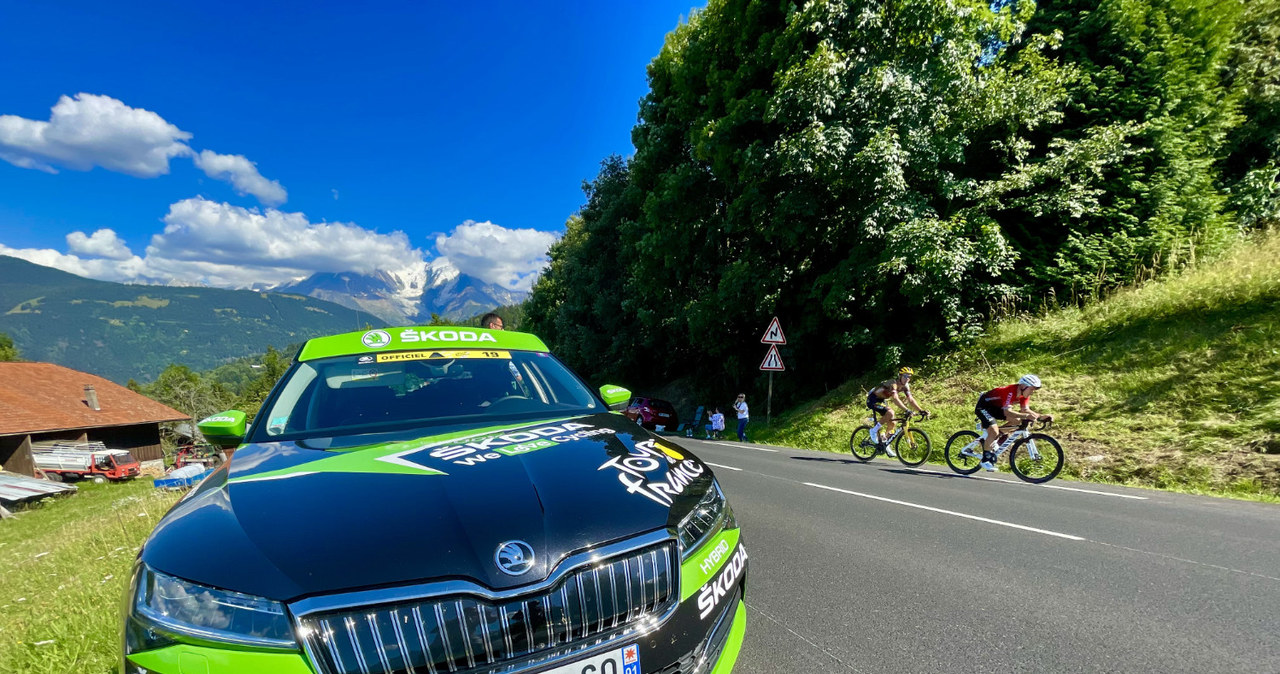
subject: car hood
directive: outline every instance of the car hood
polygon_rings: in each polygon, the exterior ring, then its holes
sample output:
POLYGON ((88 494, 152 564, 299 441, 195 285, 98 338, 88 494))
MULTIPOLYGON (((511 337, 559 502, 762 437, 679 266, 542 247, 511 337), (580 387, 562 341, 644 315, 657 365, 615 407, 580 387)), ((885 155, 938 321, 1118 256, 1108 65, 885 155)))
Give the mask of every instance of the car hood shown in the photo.
POLYGON ((677 524, 711 484, 711 470, 675 443, 656 437, 616 414, 597 415, 508 426, 328 452, 285 442, 248 445, 165 516, 144 547, 141 559, 156 570, 208 585, 285 601, 318 594, 443 579, 468 579, 499 590, 544 580, 564 556, 630 536, 677 524), (509 541, 524 541, 535 551, 533 568, 520 575, 508 575, 495 562, 498 548, 509 541))

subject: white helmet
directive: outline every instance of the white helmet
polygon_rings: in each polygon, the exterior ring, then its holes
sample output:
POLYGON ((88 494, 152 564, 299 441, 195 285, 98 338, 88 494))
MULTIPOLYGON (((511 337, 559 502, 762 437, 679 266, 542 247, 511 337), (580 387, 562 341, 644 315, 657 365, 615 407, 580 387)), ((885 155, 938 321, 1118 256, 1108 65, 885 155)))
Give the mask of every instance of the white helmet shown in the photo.
POLYGON ((1026 374, 1021 377, 1018 382, 1020 385, 1035 388, 1041 388, 1042 384, 1038 376, 1031 374, 1026 374))

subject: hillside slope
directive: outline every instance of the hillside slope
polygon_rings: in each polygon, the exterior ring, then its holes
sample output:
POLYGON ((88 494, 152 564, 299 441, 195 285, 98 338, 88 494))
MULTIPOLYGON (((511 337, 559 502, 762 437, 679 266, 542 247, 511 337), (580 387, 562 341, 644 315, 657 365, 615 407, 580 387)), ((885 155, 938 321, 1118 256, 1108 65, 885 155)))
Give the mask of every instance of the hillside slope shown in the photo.
POLYGON ((356 330, 367 324, 384 325, 378 318, 328 302, 302 296, 207 288, 130 285, 91 280, 10 257, 0 256, 0 331, 11 335, 25 359, 51 362, 93 373, 124 384, 130 378, 148 382, 170 363, 179 363, 197 370, 209 369, 233 359, 261 353, 268 344, 283 347, 316 336, 356 330))
MULTIPOLYGON (((1280 235, 1260 237, 1182 274, 1123 291, 1086 308, 1057 310, 1040 317, 1021 317, 1000 322, 971 348, 937 357, 923 366, 913 388, 920 401, 938 417, 926 425, 934 441, 934 459, 942 462, 942 447, 951 432, 973 426, 972 407, 979 392, 1014 381, 1023 372, 1039 373, 1047 386, 1033 399, 1033 409, 1057 416, 1056 433, 1068 454, 1064 475, 1080 479, 1280 498, 1280 235)), ((823 398, 781 416, 772 429, 758 427, 753 439, 797 446, 847 451, 848 433, 866 417, 864 388, 889 373, 847 383, 823 398)))

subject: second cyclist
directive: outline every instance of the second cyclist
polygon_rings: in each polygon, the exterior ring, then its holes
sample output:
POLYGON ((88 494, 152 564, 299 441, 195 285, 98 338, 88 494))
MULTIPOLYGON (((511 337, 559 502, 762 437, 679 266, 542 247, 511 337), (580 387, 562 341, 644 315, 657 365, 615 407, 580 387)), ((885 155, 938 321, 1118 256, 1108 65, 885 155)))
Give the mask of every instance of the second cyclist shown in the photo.
POLYGON ((879 449, 889 456, 895 456, 887 441, 881 437, 882 426, 884 431, 884 438, 890 438, 895 430, 895 415, 893 409, 888 406, 887 401, 892 401, 905 412, 909 411, 908 404, 924 417, 928 417, 929 413, 920 406, 912 394, 909 383, 914 373, 910 367, 901 367, 896 378, 883 381, 869 391, 866 403, 866 407, 876 413, 876 422, 871 430, 871 437, 879 449), (906 402, 902 402, 905 396, 906 402))

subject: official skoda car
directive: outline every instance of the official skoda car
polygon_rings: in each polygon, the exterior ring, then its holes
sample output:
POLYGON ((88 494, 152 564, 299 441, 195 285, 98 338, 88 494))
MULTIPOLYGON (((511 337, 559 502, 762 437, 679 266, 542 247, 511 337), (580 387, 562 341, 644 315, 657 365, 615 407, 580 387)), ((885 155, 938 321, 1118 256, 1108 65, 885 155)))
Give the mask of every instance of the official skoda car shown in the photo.
POLYGON ((530 334, 423 326, 359 332, 310 340, 252 421, 239 411, 222 412, 199 423, 207 439, 236 450, 233 457, 164 516, 140 552, 124 608, 122 672, 174 674, 382 674, 386 673, 721 674, 731 672, 744 636, 747 557, 733 513, 708 466, 673 442, 652 435, 609 408, 627 402, 631 392, 612 385, 593 392, 530 334))

